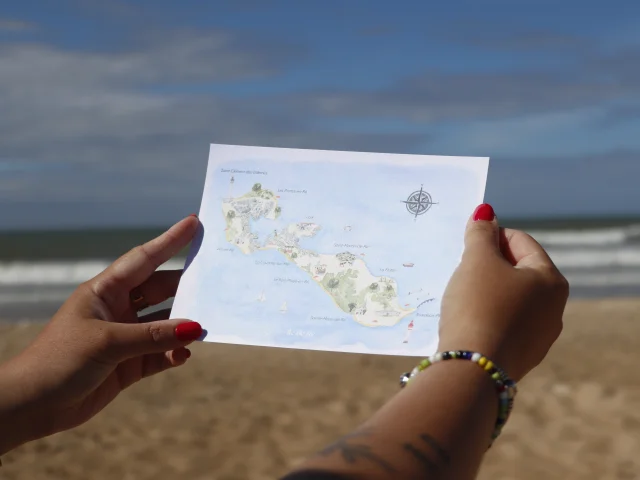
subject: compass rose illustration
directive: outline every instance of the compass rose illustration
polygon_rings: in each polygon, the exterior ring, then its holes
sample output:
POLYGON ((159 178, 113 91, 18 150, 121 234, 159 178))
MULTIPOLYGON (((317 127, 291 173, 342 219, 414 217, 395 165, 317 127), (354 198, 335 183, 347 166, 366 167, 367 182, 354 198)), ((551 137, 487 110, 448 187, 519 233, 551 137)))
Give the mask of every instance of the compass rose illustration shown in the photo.
POLYGON ((416 220, 419 215, 423 215, 425 213, 430 209, 432 205, 436 205, 438 203, 432 201, 432 197, 428 192, 423 189, 423 185, 421 185, 420 190, 414 192, 410 194, 406 201, 403 201, 405 204, 408 212, 414 215, 414 220, 416 220))

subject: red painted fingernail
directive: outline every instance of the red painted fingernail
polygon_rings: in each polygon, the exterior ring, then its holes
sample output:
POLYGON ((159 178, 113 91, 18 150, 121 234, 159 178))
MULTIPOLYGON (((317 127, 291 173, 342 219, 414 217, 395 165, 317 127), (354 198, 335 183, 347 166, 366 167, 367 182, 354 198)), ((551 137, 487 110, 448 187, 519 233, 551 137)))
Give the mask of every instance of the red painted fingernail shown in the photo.
POLYGON ((198 215, 194 213, 195 214, 190 214, 189 217, 196 217, 197 219, 198 215))
POLYGON ((475 209, 473 216, 473 221, 493 221, 495 217, 495 213, 492 206, 488 204, 481 204, 475 209))
POLYGON ((175 329, 174 333, 177 339, 183 342, 196 340, 201 336, 202 332, 202 328, 200 324, 196 322, 187 322, 178 325, 175 329))

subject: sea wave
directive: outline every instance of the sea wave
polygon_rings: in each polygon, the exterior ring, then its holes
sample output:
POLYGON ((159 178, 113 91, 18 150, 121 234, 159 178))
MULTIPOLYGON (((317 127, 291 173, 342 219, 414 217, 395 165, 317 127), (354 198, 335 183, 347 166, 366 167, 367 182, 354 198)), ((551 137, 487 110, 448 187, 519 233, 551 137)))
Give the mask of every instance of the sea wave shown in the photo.
MULTIPOLYGON (((26 261, 0 262, 0 286, 8 287, 13 286, 68 286, 77 285, 95 276, 108 267, 110 262, 105 260, 72 260, 68 261, 52 261, 32 262, 26 261)), ((615 245, 603 246, 583 245, 579 247, 569 248, 563 244, 546 248, 556 265, 562 270, 573 270, 591 271, 609 269, 637 269, 640 273, 640 244, 634 245, 615 245)), ((184 265, 184 259, 173 259, 163 265, 160 269, 181 269, 184 265)))
MULTIPOLYGON (((50 285, 76 285, 92 278, 108 267, 111 262, 98 260, 90 260, 86 261, 77 261, 23 262, 25 261, 0 263, 0 286, 50 285)), ((160 267, 160 270, 173 269, 182 269, 184 265, 184 260, 171 260, 160 267)))
POLYGON ((551 248, 547 250, 550 256, 559 269, 588 269, 608 267, 640 267, 640 246, 637 247, 601 248, 561 249, 555 249, 551 248))
POLYGON ((62 291, 34 291, 18 292, 4 293, 0 292, 0 306, 16 304, 32 303, 56 303, 61 304, 68 298, 72 291, 60 290, 62 291))
MULTIPOLYGON (((77 285, 95 276, 109 266, 109 261, 93 260, 83 261, 27 262, 23 261, 0 263, 0 286, 26 286, 31 285, 54 286, 77 285)), ((574 249, 558 248, 549 248, 548 251, 555 264, 561 269, 599 269, 609 267, 633 267, 640 268, 640 246, 635 246, 600 248, 578 248, 574 249)), ((185 265, 183 260, 172 260, 163 265, 160 269, 181 269, 185 265)))
POLYGON ((599 246, 621 245, 640 242, 640 224, 627 225, 629 226, 608 228, 569 230, 534 230, 527 232, 539 242, 546 247, 599 246))

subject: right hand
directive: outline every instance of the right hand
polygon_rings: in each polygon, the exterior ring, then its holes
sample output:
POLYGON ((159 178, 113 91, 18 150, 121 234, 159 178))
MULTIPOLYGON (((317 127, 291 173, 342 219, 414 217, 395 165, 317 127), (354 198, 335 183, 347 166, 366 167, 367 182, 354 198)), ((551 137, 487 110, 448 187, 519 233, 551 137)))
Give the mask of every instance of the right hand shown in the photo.
POLYGON ((175 295, 182 271, 155 271, 158 267, 179 253, 192 239, 199 225, 198 219, 192 216, 181 221, 159 237, 126 253, 102 273, 78 287, 30 346, 18 356, 0 367, 0 454, 26 442, 68 429, 84 423, 99 412, 126 388, 144 378, 184 364, 190 356, 187 346, 201 336, 202 328, 198 323, 177 319, 168 319, 169 311, 163 310, 144 315, 138 313, 148 306, 159 304, 175 295))
POLYGON ((542 247, 530 236, 520 231, 499 228, 492 207, 486 204, 480 206, 469 221, 465 235, 465 250, 460 264, 449 282, 442 302, 439 351, 450 350, 470 350, 478 352, 490 358, 517 382, 542 361, 562 331, 562 318, 569 293, 569 285, 542 247))

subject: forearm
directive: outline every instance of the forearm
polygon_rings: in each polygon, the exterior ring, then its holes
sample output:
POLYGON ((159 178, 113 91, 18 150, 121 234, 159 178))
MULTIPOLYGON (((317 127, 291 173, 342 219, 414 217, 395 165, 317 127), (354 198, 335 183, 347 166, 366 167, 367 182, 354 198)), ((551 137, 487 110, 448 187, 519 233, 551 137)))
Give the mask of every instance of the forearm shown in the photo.
POLYGON ((449 361, 435 364, 420 374, 411 384, 388 403, 364 425, 318 454, 303 465, 303 469, 336 472, 353 478, 390 479, 470 479, 475 477, 483 456, 487 449, 496 419, 498 402, 494 385, 488 375, 474 363, 466 361, 449 361))
POLYGON ((25 371, 23 362, 16 358, 9 362, 0 365, 0 456, 21 445, 40 436, 38 432, 47 428, 47 423, 51 420, 44 417, 34 406, 34 397, 30 389, 29 376, 25 371))

